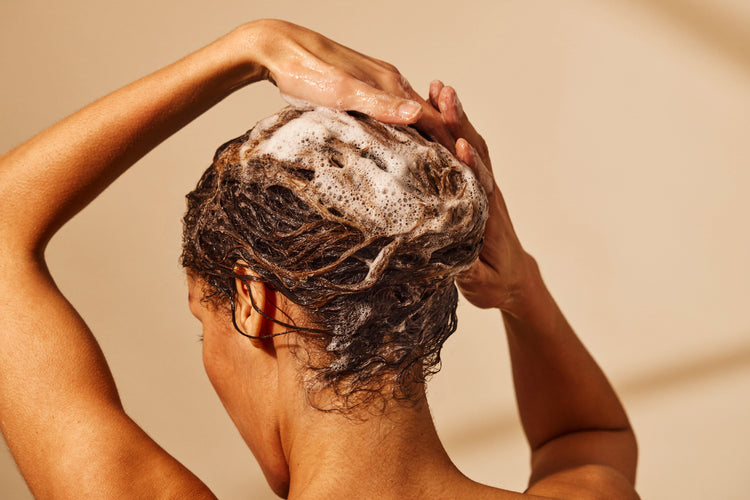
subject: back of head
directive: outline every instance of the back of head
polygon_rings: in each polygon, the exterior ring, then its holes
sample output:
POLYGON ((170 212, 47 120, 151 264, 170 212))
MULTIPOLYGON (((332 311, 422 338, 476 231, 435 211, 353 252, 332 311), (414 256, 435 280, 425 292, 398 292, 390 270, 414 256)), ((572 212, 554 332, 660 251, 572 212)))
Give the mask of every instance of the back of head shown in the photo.
POLYGON ((322 108, 304 110, 289 107, 257 124, 250 132, 221 146, 194 191, 188 195, 188 210, 184 220, 183 264, 207 283, 207 299, 220 303, 231 301, 235 292, 235 274, 237 262, 250 269, 259 279, 304 309, 315 328, 299 328, 311 355, 308 394, 324 389, 335 391, 338 409, 351 408, 379 396, 408 400, 426 377, 439 369, 441 346, 456 327, 457 292, 453 278, 472 263, 480 251, 487 211, 486 197, 471 171, 441 146, 423 138, 411 127, 384 125, 365 116, 322 108))

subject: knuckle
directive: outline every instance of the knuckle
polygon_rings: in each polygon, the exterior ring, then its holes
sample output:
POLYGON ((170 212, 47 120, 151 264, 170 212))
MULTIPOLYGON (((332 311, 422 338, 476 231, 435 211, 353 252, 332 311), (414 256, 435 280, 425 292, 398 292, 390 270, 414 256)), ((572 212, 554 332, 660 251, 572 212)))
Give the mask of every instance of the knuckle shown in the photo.
POLYGON ((384 85, 386 90, 396 91, 401 94, 408 93, 409 85, 405 78, 399 73, 387 72, 381 79, 382 84, 384 85))
POLYGON ((400 72, 396 66, 386 61, 382 60, 376 60, 381 67, 386 71, 400 75, 400 72))

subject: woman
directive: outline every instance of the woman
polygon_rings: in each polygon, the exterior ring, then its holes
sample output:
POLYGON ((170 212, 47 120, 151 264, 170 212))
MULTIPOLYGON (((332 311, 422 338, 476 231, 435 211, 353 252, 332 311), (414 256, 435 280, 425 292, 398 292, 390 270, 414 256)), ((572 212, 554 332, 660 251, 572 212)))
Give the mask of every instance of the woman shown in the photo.
MULTIPOLYGON (((486 207, 478 196, 476 222, 488 214, 481 253, 472 264, 473 253, 450 269, 464 270, 454 278, 464 296, 478 307, 500 309, 508 337, 519 409, 532 454, 531 484, 524 495, 471 482, 454 467, 439 441, 424 400, 424 376, 430 372, 429 354, 408 355, 358 381, 361 370, 338 370, 343 377, 319 376, 342 361, 318 312, 335 298, 325 291, 309 303, 294 294, 299 284, 279 278, 278 265, 242 252, 214 267, 225 273, 220 276, 204 265, 207 253, 195 250, 213 244, 195 231, 201 216, 195 211, 207 205, 211 173, 196 190, 186 220, 184 262, 188 268, 191 309, 204 325, 204 362, 211 381, 277 495, 295 498, 509 498, 528 496, 552 498, 635 498, 636 443, 625 413, 607 380, 566 322, 543 283, 535 263, 518 242, 492 173, 485 143, 464 115, 453 89, 433 82, 427 101, 420 98, 392 66, 357 53, 303 28, 279 21, 258 21, 243 26, 195 53, 92 104, 10 152, 0 159, 1 255, 0 425, 12 452, 33 493, 40 498, 214 498, 205 485, 158 446, 124 412, 108 367, 91 332, 57 289, 46 268, 43 251, 55 231, 141 156, 230 93, 248 84, 267 79, 292 98, 332 108, 360 112, 386 123, 411 124, 445 145, 474 172, 487 195, 486 207)), ((453 274, 441 276, 440 290, 451 290, 453 274)), ((252 248, 224 241, 222 254, 235 247, 252 248)), ((375 267, 380 253, 362 257, 375 267)), ((224 172, 219 153, 214 171, 224 172)), ((387 336, 380 345, 390 346, 394 338, 387 336)))

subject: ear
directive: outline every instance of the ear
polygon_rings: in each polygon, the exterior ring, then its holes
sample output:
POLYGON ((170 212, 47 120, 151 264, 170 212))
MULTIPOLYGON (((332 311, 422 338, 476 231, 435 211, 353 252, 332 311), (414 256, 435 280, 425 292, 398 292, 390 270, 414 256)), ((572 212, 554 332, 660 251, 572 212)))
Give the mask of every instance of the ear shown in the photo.
POLYGON ((236 274, 251 276, 249 280, 235 279, 235 320, 238 327, 246 334, 253 337, 262 337, 271 333, 269 321, 260 311, 268 315, 269 293, 273 293, 263 282, 253 280, 258 277, 254 272, 238 263, 234 270, 236 274))

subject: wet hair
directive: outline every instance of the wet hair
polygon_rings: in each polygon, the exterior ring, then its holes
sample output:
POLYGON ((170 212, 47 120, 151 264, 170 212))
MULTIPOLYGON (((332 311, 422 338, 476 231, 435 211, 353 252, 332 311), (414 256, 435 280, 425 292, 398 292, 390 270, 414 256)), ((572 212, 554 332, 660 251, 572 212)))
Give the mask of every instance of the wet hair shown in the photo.
POLYGON ((330 110, 286 108, 218 149, 213 161, 187 199, 187 212, 184 218, 182 264, 207 284, 204 298, 218 304, 234 303, 235 278, 260 280, 303 308, 313 326, 295 328, 304 339, 309 355, 308 395, 322 389, 332 389, 338 408, 350 408, 381 396, 404 400, 414 397, 414 389, 440 368, 440 349, 456 328, 457 290, 453 278, 475 260, 481 247, 487 212, 487 200, 473 174, 443 147, 426 139, 411 127, 385 125, 363 115, 330 110), (235 272, 239 262, 257 276, 235 272))

